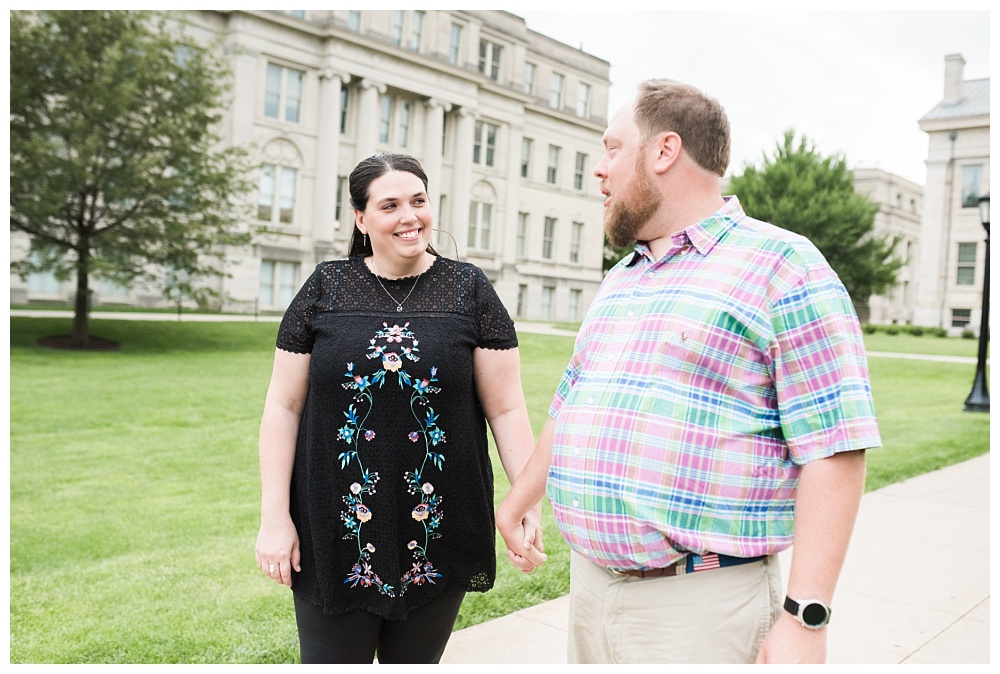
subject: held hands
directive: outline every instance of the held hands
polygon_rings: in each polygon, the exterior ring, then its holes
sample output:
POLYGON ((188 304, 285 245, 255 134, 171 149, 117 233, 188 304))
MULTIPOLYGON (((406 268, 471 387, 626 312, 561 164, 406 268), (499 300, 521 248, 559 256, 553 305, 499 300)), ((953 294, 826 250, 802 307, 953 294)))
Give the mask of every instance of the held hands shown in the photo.
POLYGON ((255 552, 257 564, 265 574, 277 583, 291 587, 291 572, 293 568, 296 572, 301 571, 299 541, 296 529, 288 515, 274 520, 263 520, 256 544, 255 552))
POLYGON ((826 660, 827 637, 826 628, 811 630, 801 625, 791 616, 782 610, 782 615, 775 623, 765 638, 757 658, 757 664, 773 663, 796 664, 823 664, 826 660))
POLYGON ((507 555, 512 564, 524 573, 529 573, 544 564, 547 558, 543 551, 540 505, 536 506, 519 518, 509 511, 505 501, 498 507, 496 518, 497 526, 507 546, 507 555))

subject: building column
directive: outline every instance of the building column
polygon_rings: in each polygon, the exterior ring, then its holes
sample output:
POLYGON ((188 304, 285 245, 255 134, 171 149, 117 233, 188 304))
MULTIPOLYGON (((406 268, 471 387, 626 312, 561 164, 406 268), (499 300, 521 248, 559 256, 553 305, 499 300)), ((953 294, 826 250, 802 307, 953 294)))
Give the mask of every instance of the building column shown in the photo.
POLYGON ((437 207, 440 202, 441 184, 443 177, 442 139, 444 127, 444 115, 451 110, 451 104, 437 99, 431 98, 425 102, 427 113, 425 128, 425 136, 426 140, 423 165, 429 180, 429 199, 433 207, 437 207))
POLYGON ((467 237, 472 173, 472 161, 475 111, 465 108, 458 110, 458 120, 451 199, 451 232, 455 239, 458 255, 466 257, 468 249, 467 237))
POLYGON ((356 153, 355 164, 375 154, 378 130, 379 116, 378 100, 380 95, 387 92, 386 85, 367 79, 361 81, 356 143, 356 153))
POLYGON ((333 242, 335 234, 335 220, 337 192, 337 172, 339 152, 341 110, 340 105, 342 86, 349 82, 351 76, 338 73, 328 66, 319 71, 320 89, 318 134, 317 143, 316 175, 314 193, 314 240, 320 242, 333 242))

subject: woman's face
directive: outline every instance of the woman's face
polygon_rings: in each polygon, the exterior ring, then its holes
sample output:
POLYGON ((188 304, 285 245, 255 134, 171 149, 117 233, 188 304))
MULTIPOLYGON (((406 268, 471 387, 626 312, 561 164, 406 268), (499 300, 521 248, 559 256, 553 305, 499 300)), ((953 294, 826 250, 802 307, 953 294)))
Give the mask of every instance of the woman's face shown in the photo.
POLYGON ((422 181, 416 175, 402 171, 391 171, 373 181, 369 187, 369 198, 364 212, 355 210, 356 223, 360 231, 368 236, 371 242, 374 258, 389 267, 400 267, 420 259, 430 244, 433 221, 432 209, 422 181))

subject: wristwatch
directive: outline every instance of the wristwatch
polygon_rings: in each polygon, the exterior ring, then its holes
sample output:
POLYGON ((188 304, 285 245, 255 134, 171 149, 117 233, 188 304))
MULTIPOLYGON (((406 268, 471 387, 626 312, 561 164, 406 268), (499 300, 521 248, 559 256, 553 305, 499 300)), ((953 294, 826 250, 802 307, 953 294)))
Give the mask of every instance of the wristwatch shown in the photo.
POLYGON ((821 629, 829 623, 832 609, 820 600, 810 599, 798 602, 786 596, 784 603, 784 609, 795 617, 804 628, 815 630, 821 629))

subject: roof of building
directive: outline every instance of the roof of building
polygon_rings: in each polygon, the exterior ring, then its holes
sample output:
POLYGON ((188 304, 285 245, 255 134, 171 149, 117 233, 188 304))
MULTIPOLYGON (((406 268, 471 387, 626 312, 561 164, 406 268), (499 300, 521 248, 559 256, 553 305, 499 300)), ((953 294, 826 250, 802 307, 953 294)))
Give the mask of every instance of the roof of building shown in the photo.
POLYGON ((955 103, 939 103, 922 117, 920 121, 989 115, 990 111, 990 78, 968 80, 964 81, 964 94, 963 99, 955 103))

